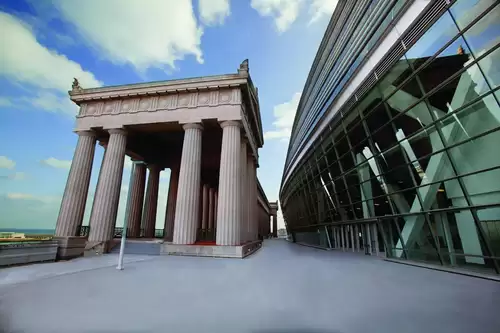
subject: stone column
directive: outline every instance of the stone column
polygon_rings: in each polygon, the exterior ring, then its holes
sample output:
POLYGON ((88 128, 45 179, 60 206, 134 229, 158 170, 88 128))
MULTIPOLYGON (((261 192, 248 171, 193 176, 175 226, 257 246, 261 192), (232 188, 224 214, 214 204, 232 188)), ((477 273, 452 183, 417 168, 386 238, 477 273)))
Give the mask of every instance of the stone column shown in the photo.
MULTIPOLYGON (((125 155, 126 143, 126 132, 122 129, 112 129, 108 131, 110 135, 101 169, 98 185, 96 190, 90 222, 90 229, 87 248, 93 247, 99 243, 106 242, 112 239, 116 220, 119 201, 125 155)), ((99 252, 107 252, 108 249, 107 244, 102 244, 101 248, 96 250, 99 252)))
POLYGON ((253 155, 249 154, 247 160, 248 196, 248 220, 249 240, 253 241, 257 240, 258 228, 258 222, 259 218, 257 214, 257 189, 256 176, 255 163, 253 155))
POLYGON ((367 250, 365 250, 365 253, 367 253, 371 255, 372 251, 371 246, 371 240, 370 229, 370 225, 368 224, 367 223, 364 227, 365 235, 366 239, 365 242, 367 250))
POLYGON ((352 252, 355 252, 354 234, 354 232, 353 225, 351 225, 353 224, 349 225, 350 236, 351 242, 351 248, 352 252))
POLYGON ((247 165, 247 140, 244 138, 242 138, 240 152, 240 174, 241 172, 240 179, 241 183, 240 185, 241 207, 240 230, 240 240, 242 244, 250 240, 250 236, 248 230, 248 188, 247 165))
POLYGON ((79 136, 73 158, 64 193, 57 221, 56 227, 55 236, 78 236, 78 229, 83 220, 89 187, 95 150, 96 136, 94 132, 88 131, 82 131, 77 133, 79 136))
POLYGON ((209 188, 207 184, 203 184, 202 195, 202 224, 201 229, 204 230, 208 229, 209 211, 209 188))
POLYGON ((345 249, 348 250, 349 248, 349 227, 347 224, 344 229, 345 235, 345 242, 346 246, 345 249))
POLYGON ((214 214, 215 208, 214 210, 215 198, 215 191, 213 188, 209 188, 208 201, 209 199, 208 206, 208 229, 213 230, 214 228, 214 214))
POLYGON ((199 211, 199 200, 201 173, 202 124, 186 124, 182 126, 185 131, 181 161, 175 216, 173 242, 175 244, 193 244, 196 240, 196 233, 199 211))
POLYGON ((356 223, 355 227, 355 231, 356 247, 356 251, 359 252, 360 250, 359 233, 358 223, 357 225, 356 223))
POLYGON ((173 239, 175 212, 177 195, 179 178, 179 168, 177 167, 175 168, 171 168, 168 196, 167 201, 167 205, 165 217, 165 223, 164 230, 165 240, 171 242, 173 239))
POLYGON ((144 203, 144 208, 142 220, 142 224, 144 229, 144 238, 154 238, 155 234, 155 229, 157 209, 158 195, 159 185, 159 181, 161 169, 158 165, 152 164, 148 165, 149 173, 147 186, 146 195, 144 203))
POLYGON ((277 238, 277 215, 275 214, 272 215, 272 219, 273 229, 272 234, 274 238, 277 238))
POLYGON ((213 228, 214 230, 217 229, 217 217, 218 199, 218 191, 215 191, 214 196, 214 226, 213 228))
POLYGON ((240 160, 241 139, 240 124, 236 121, 225 121, 221 123, 223 131, 220 168, 219 191, 219 198, 217 212, 217 224, 216 241, 217 245, 240 245, 241 200, 241 183, 240 179, 241 175, 240 160))
POLYGON ((376 253, 375 254, 377 257, 379 254, 379 248, 378 235, 378 231, 377 224, 374 223, 372 226, 373 230, 373 238, 372 253, 376 253))
POLYGON ((344 225, 341 226, 340 234, 341 232, 341 237, 342 251, 345 251, 346 247, 346 245, 344 235, 345 235, 344 232, 344 225))
POLYGON ((133 162, 134 164, 132 179, 132 184, 128 184, 131 186, 130 195, 128 198, 127 205, 128 216, 126 216, 128 233, 128 237, 136 238, 140 236, 141 219, 142 215, 144 199, 145 184, 146 176, 146 165, 142 162, 133 162))

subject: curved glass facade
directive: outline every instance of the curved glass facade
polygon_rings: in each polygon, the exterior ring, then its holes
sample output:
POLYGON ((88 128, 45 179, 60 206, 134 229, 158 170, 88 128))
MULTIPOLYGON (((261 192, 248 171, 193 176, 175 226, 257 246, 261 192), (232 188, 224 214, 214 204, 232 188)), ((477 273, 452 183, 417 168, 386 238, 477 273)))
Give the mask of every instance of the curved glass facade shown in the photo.
POLYGON ((500 273, 500 37, 500 6, 496 0, 471 1, 460 0, 451 3, 419 39, 377 81, 354 105, 338 110, 328 129, 299 163, 282 187, 280 198, 287 229, 295 241, 321 246, 376 253, 398 259, 409 259, 496 273, 500 273))

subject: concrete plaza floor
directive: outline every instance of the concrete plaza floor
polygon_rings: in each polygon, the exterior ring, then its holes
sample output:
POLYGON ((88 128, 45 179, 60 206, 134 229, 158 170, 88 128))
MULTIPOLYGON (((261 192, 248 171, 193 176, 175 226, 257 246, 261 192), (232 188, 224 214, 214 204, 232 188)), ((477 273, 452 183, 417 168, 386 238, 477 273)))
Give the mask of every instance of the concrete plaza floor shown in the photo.
POLYGON ((161 256, 128 256, 124 271, 115 270, 116 254, 95 258, 82 258, 71 261, 0 269, 0 331, 13 332, 257 332, 261 333, 294 332, 317 333, 382 332, 454 332, 500 332, 500 283, 487 280, 393 263, 357 254, 327 251, 304 247, 281 240, 265 241, 262 249, 247 259, 231 259, 161 256))

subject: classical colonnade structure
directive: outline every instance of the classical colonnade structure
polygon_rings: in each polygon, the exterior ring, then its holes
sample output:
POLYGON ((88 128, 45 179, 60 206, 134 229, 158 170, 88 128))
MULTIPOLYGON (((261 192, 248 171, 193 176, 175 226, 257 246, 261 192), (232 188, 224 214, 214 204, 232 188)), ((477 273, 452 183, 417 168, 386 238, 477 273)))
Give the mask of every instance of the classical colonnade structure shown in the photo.
POLYGON ((133 163, 126 215, 128 237, 139 237, 143 228, 144 238, 154 238, 157 209, 166 209, 164 235, 166 241, 175 245, 190 245, 202 242, 225 246, 239 246, 255 242, 269 234, 269 220, 272 210, 255 174, 259 159, 258 150, 264 144, 257 91, 249 75, 248 63, 246 59, 234 74, 86 89, 82 89, 76 79, 69 97, 80 107, 75 129, 78 139, 57 222, 55 235, 59 242, 59 258, 72 257, 87 251, 94 253, 108 253, 112 243, 117 214, 125 155, 131 156, 133 163), (79 236, 89 189, 96 142, 105 148, 90 218, 90 229, 88 237, 79 236), (167 208, 157 207, 160 173, 165 167, 171 170, 167 208))

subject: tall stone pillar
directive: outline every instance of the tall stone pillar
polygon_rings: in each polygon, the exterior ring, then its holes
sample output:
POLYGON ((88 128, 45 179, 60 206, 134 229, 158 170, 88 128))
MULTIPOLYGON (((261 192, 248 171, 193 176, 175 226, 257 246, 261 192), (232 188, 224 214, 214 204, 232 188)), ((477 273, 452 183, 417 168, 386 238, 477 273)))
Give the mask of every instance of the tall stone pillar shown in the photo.
POLYGON ((215 191, 214 196, 214 226, 213 228, 214 230, 217 229, 217 217, 218 199, 218 191, 215 191))
POLYGON ((213 230, 214 228, 214 218, 215 206, 214 208, 215 200, 215 191, 213 188, 209 188, 208 201, 208 229, 213 230))
POLYGON ((196 233, 199 211, 199 200, 201 173, 202 124, 186 124, 182 127, 185 130, 181 161, 175 216, 173 244, 193 244, 196 240, 196 233))
POLYGON ((126 132, 122 129, 112 129, 108 131, 110 135, 101 169, 98 185, 96 190, 92 212, 90 220, 90 230, 88 240, 87 248, 95 247, 97 252, 107 252, 108 248, 106 242, 112 239, 116 220, 119 201, 125 155, 126 143, 126 132), (100 249, 95 246, 101 243, 100 249))
POLYGON ((201 229, 204 230, 208 229, 209 211, 209 188, 207 184, 204 184, 202 190, 202 224, 201 229))
POLYGON ((360 250, 359 233, 358 224, 355 224, 354 230, 355 236, 356 251, 359 252, 360 250))
POLYGON ((132 179, 132 183, 128 185, 131 186, 130 192, 130 196, 128 197, 127 206, 128 215, 125 217, 127 221, 127 232, 129 237, 136 238, 140 236, 141 219, 142 215, 144 199, 145 184, 146 176, 146 166, 143 162, 135 161, 134 164, 132 179))
POLYGON ((78 236, 77 230, 82 223, 84 215, 88 192, 95 150, 96 136, 94 132, 88 131, 82 131, 77 133, 79 136, 73 158, 64 193, 57 221, 55 235, 59 237, 78 236))
POLYGON ((272 221, 273 227, 272 236, 275 238, 277 238, 277 214, 273 214, 272 217, 272 221))
POLYGON ((159 181, 161 169, 158 165, 153 164, 148 166, 149 172, 146 194, 144 204, 144 208, 142 220, 142 224, 144 229, 144 238, 154 238, 155 234, 155 229, 157 209, 158 195, 159 185, 159 181))
POLYGON ((167 205, 165 217, 165 223, 164 230, 165 240, 170 242, 173 240, 174 224, 176 203, 178 187, 179 177, 179 168, 178 167, 174 168, 171 168, 168 196, 167 201, 167 205))
POLYGON ((248 188, 247 165, 247 140, 244 138, 242 138, 240 152, 240 164, 241 172, 240 179, 241 183, 240 185, 241 207, 240 230, 240 240, 242 244, 250 240, 250 237, 248 229, 248 188))
POLYGON ((255 162, 252 154, 249 154, 247 160, 248 196, 248 227, 249 233, 248 240, 253 241, 257 240, 258 236, 258 224, 259 218, 257 214, 257 190, 255 162))
POLYGON ((340 235, 341 237, 342 251, 345 251, 346 248, 346 244, 344 236, 345 235, 344 232, 344 225, 342 225, 340 231, 341 235, 340 235))
POLYGON ((217 212, 217 224, 216 241, 217 245, 240 245, 241 198, 241 180, 240 182, 241 172, 240 163, 241 159, 240 155, 241 141, 240 124, 236 121, 225 121, 221 123, 223 131, 220 168, 219 185, 219 196, 217 212))

